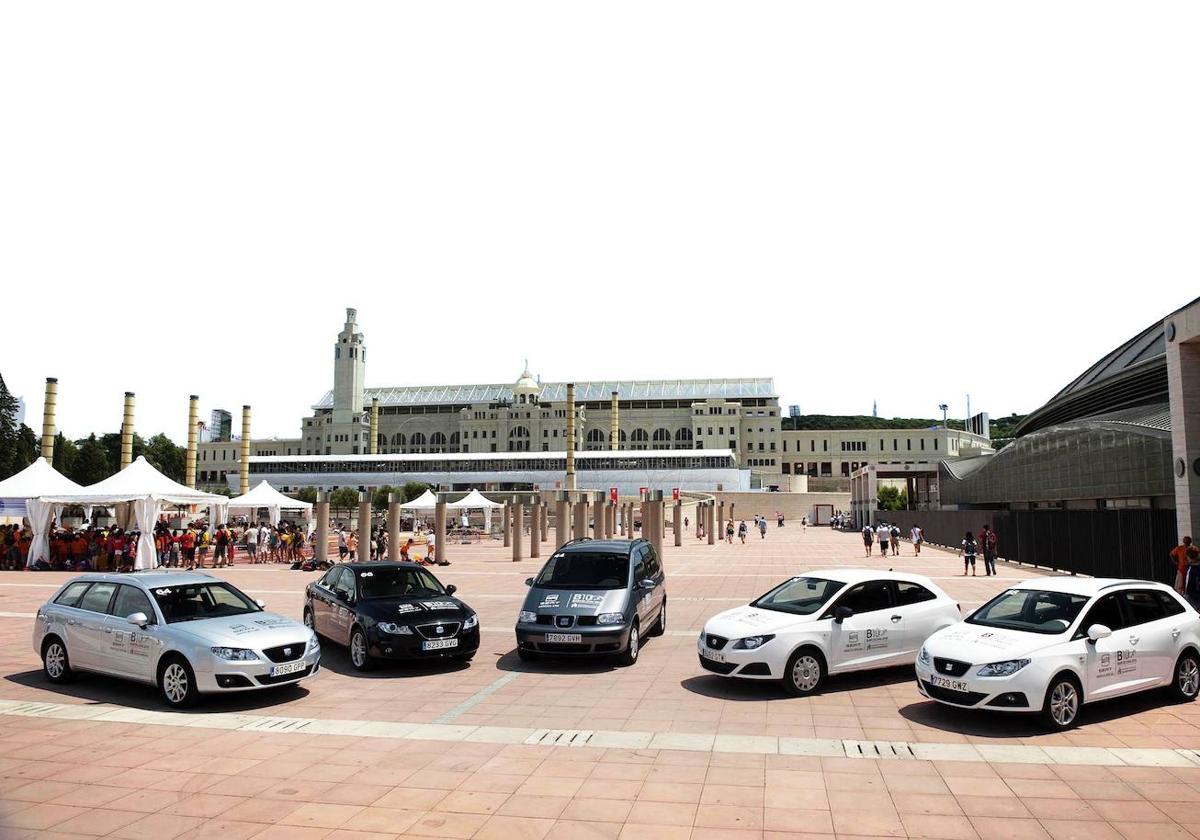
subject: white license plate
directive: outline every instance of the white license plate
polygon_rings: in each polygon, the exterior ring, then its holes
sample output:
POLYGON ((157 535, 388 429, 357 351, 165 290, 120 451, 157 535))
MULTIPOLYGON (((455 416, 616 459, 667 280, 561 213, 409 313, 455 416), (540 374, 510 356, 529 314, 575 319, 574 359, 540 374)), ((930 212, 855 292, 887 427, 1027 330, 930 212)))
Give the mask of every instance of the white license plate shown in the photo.
POLYGON ((437 650, 457 647, 459 642, 458 638, 452 638, 448 639, 432 640, 422 642, 422 650, 428 651, 431 650, 437 650))
POLYGON ((270 674, 272 677, 285 675, 299 672, 304 670, 307 666, 302 660, 296 662, 276 665, 272 666, 270 674))
POLYGON ((932 685, 949 690, 961 692, 969 692, 969 685, 964 681, 954 680, 936 675, 930 675, 929 680, 932 685))
POLYGON ((716 663, 726 663, 726 658, 724 654, 706 649, 701 649, 700 655, 716 663))
POLYGON ((545 636, 545 642, 550 643, 582 643, 582 634, 547 633, 545 636))

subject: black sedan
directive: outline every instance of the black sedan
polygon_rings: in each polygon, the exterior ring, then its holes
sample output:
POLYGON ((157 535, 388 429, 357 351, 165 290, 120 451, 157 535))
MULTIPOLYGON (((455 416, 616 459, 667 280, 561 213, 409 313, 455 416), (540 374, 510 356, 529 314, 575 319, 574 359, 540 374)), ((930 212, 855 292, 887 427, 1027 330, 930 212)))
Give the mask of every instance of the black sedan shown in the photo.
POLYGON ((426 569, 416 563, 376 563, 353 563, 336 565, 306 588, 303 622, 321 637, 348 646, 352 664, 359 671, 369 670, 377 659, 470 661, 478 649, 480 639, 477 613, 453 596, 456 589, 453 585, 445 587, 426 569))

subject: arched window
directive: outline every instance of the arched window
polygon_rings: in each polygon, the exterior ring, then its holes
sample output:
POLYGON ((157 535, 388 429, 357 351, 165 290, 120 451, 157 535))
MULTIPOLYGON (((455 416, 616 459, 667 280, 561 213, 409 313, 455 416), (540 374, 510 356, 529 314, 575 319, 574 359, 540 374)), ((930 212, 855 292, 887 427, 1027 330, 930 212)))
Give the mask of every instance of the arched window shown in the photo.
POLYGON ((671 441, 671 434, 668 429, 659 427, 653 432, 653 440, 656 445, 655 449, 669 449, 671 441))
POLYGON ((396 432, 391 439, 391 446, 395 448, 405 447, 406 443, 406 436, 402 433, 396 432))
POLYGON ((410 451, 413 452, 420 453, 425 452, 426 442, 426 438, 424 434, 420 432, 414 432, 410 438, 410 451))
POLYGON ((693 433, 691 427, 683 427, 676 432, 675 437, 675 449, 689 449, 693 448, 693 433))
POLYGON ((597 428, 590 429, 586 436, 586 450, 604 450, 605 436, 603 431, 597 428))
POLYGON ((649 434, 643 429, 639 428, 633 430, 630 437, 631 443, 630 448, 636 450, 644 450, 648 448, 649 434))
POLYGON ((387 436, 381 433, 377 435, 377 448, 379 452, 386 452, 386 448, 388 443, 387 436))
POLYGON ((529 451, 530 445, 529 436, 530 438, 529 430, 523 426, 514 426, 509 433, 508 451, 529 451))
POLYGON ((450 452, 460 452, 460 433, 456 431, 449 436, 450 452))
POLYGON ((440 432, 435 432, 430 435, 430 452, 444 452, 446 445, 446 436, 440 432))

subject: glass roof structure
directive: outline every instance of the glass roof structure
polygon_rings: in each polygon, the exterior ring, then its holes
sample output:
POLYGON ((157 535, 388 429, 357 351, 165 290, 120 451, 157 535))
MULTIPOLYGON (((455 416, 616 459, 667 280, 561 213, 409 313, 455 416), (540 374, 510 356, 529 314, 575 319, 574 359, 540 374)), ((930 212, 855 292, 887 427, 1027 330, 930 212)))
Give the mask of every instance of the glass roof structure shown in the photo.
MULTIPOLYGON (((665 380, 575 382, 575 395, 578 402, 609 400, 615 390, 621 400, 701 400, 711 398, 739 399, 746 398, 777 398, 772 378, 747 378, 739 379, 665 380)), ((479 404, 512 399, 513 384, 479 384, 475 385, 449 385, 372 388, 365 389, 363 402, 369 405, 373 399, 378 398, 381 406, 409 405, 479 404)), ((541 402, 563 402, 566 397, 566 383, 542 383, 539 398, 541 402)), ((314 410, 333 408, 333 392, 329 391, 313 406, 314 410)))

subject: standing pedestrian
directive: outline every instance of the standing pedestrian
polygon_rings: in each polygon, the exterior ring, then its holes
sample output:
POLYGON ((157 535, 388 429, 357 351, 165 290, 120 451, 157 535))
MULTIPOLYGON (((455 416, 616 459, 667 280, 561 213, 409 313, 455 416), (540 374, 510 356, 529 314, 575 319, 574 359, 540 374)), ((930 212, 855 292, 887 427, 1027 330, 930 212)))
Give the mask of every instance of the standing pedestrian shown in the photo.
POLYGON ((748 528, 746 523, 743 519, 739 524, 738 531, 738 535, 742 544, 745 544, 748 528))
POLYGON ((893 523, 890 530, 892 553, 893 556, 899 556, 899 545, 901 533, 900 528, 894 523, 893 523))
POLYGON ((985 523, 979 536, 979 544, 984 557, 985 569, 985 575, 991 576, 996 574, 995 562, 998 543, 996 532, 991 529, 989 524, 985 523))
POLYGON ((876 537, 880 547, 881 555, 885 557, 888 555, 891 532, 888 523, 882 521, 876 530, 876 537))
POLYGON ((734 527, 733 520, 731 519, 727 522, 725 530, 726 540, 727 544, 732 544, 734 533, 734 527))
POLYGON ((1186 595, 1186 579, 1190 560, 1192 556, 1200 555, 1200 551, 1193 544, 1192 536, 1184 536, 1180 544, 1170 551, 1170 557, 1176 564, 1176 574, 1174 588, 1180 595, 1186 595))
POLYGON ((339 559, 340 562, 346 562, 349 551, 348 546, 347 536, 342 525, 338 525, 337 536, 339 559))
POLYGON ((967 531, 961 544, 960 553, 964 561, 964 569, 963 576, 966 576, 969 567, 971 576, 976 576, 975 571, 975 565, 978 548, 976 541, 975 536, 972 532, 967 531))
POLYGON ((874 531, 870 525, 866 524, 861 531, 865 549, 865 556, 870 557, 872 553, 872 547, 874 539, 874 531))
POLYGON ((910 534, 911 539, 914 549, 914 554, 918 556, 920 555, 921 547, 923 540, 923 531, 918 525, 914 524, 911 529, 910 534))
POLYGON ((767 528, 767 522, 765 517, 760 517, 759 522, 759 531, 761 539, 765 539, 765 536, 767 528))

